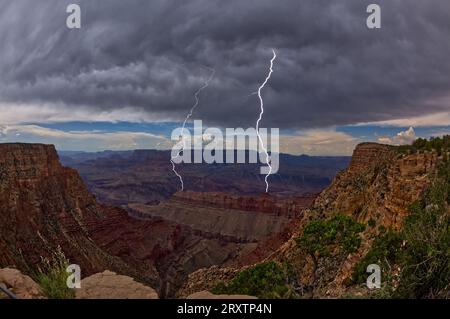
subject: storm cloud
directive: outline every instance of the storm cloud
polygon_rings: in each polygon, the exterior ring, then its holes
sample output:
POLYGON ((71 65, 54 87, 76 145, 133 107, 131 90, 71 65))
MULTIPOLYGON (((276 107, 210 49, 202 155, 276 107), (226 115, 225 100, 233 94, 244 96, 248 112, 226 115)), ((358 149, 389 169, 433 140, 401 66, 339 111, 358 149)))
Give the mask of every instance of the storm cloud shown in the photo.
MULTIPOLYGON (((264 91, 266 111, 262 126, 289 129, 309 129, 366 122, 387 121, 449 111, 450 83, 450 2, 446 0, 347 0, 343 1, 315 0, 178 0, 144 0, 75 1, 47 0, 0 0, 0 103, 3 112, 29 112, 31 107, 62 114, 59 118, 76 119, 76 115, 117 114, 112 120, 130 119, 152 121, 182 120, 193 103, 193 94, 210 75, 209 67, 217 70, 210 86, 202 92, 201 101, 193 116, 210 124, 233 127, 254 125, 259 109, 257 97, 253 93, 264 79, 273 47, 277 52, 273 76, 264 91), (366 6, 376 1, 382 7, 382 29, 369 31, 366 26, 366 6), (82 27, 79 31, 66 29, 66 5, 77 2, 82 8, 82 27)), ((20 118, 32 121, 27 114, 20 118)))

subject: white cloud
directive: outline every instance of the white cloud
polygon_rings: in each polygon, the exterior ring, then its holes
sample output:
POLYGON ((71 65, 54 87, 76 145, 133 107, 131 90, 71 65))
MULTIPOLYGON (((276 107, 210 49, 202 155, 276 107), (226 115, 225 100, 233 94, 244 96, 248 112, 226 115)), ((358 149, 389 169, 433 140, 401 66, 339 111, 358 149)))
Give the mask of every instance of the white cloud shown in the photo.
POLYGON ((399 132, 396 136, 391 137, 383 136, 385 137, 380 137, 378 138, 378 142, 385 144, 400 145, 407 145, 412 144, 412 142, 416 139, 416 135, 414 130, 411 126, 408 130, 399 132))
POLYGON ((106 149, 111 150, 124 150, 144 148, 155 149, 161 149, 172 143, 166 137, 142 132, 97 132, 73 131, 67 132, 59 130, 46 128, 35 125, 8 125, 6 126, 0 126, 0 142, 16 142, 35 143, 54 144, 58 150, 64 150, 97 151, 106 149))
POLYGON ((297 154, 320 155, 336 156, 345 155, 351 155, 356 145, 361 142, 361 140, 348 134, 331 130, 308 130, 303 132, 298 132, 299 135, 283 136, 280 137, 280 151, 283 153, 297 154))
POLYGON ((373 122, 360 123, 356 126, 374 125, 381 126, 410 127, 422 127, 445 126, 450 126, 450 112, 442 112, 438 113, 428 114, 423 116, 392 120, 373 122))

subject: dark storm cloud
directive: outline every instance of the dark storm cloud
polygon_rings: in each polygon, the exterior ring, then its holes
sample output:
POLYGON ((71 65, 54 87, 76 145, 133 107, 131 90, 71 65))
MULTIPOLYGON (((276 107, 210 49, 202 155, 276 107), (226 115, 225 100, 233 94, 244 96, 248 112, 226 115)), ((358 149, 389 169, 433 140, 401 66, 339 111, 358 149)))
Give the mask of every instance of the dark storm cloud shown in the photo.
POLYGON ((366 29, 366 6, 374 1, 352 0, 285 0, 213 0, 165 1, 112 0, 106 1, 0 0, 0 102, 30 104, 61 105, 89 110, 93 113, 130 107, 147 112, 157 118, 182 119, 194 101, 192 95, 209 75, 208 67, 216 68, 216 76, 210 87, 202 92, 201 103, 193 116, 214 124, 234 126, 254 125, 259 106, 254 92, 265 77, 272 48, 276 48, 278 56, 270 84, 264 92, 266 111, 263 126, 278 126, 282 128, 305 128, 402 118, 449 110, 448 104, 430 101, 444 100, 450 93, 450 2, 446 0, 395 0, 375 1, 382 6, 382 29, 375 31, 366 29), (68 30, 65 25, 67 3, 80 3, 83 12, 81 30, 68 30))

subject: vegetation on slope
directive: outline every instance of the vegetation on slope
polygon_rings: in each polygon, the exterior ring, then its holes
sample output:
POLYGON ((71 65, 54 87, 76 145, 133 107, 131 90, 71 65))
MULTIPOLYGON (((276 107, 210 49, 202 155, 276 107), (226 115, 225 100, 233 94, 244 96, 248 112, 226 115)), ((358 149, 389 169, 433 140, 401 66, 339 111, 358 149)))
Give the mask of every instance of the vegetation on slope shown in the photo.
MULTIPOLYGON (((357 250, 361 243, 360 233, 364 230, 365 226, 355 221, 350 217, 341 215, 337 215, 328 220, 318 220, 312 221, 306 225, 302 236, 297 239, 297 243, 311 256, 313 263, 313 273, 311 287, 315 286, 319 258, 329 256, 337 250, 339 252, 351 253, 357 250)), ((293 298, 300 297, 296 289, 300 287, 297 282, 297 277, 291 266, 287 264, 281 265, 273 261, 260 264, 242 271, 227 285, 220 283, 211 291, 216 294, 241 294, 257 296, 259 298, 293 298)))
POLYGON ((367 277, 365 271, 368 264, 378 264, 382 269, 383 278, 382 297, 405 298, 441 298, 450 296, 450 163, 447 159, 440 164, 438 173, 434 178, 431 185, 421 199, 410 206, 410 215, 406 218, 403 229, 399 232, 388 231, 375 241, 371 249, 355 268, 353 277, 356 282, 363 283, 367 277))
POLYGON ((227 285, 221 283, 215 287, 212 291, 215 294, 239 294, 255 296, 259 298, 267 299, 292 298, 296 296, 293 286, 292 281, 294 277, 292 269, 288 264, 282 265, 272 261, 270 262, 262 263, 242 271, 227 285))
POLYGON ((360 247, 361 243, 360 233, 366 229, 364 225, 355 221, 353 218, 341 215, 337 215, 328 220, 315 220, 308 223, 305 227, 302 235, 297 238, 298 245, 306 251, 313 261, 313 272, 311 282, 312 287, 316 287, 316 281, 319 258, 329 256, 331 252, 337 249, 347 254, 354 252, 360 247))
MULTIPOLYGON (((418 139, 411 145, 397 147, 398 152, 410 154, 427 151, 437 152, 441 160, 437 175, 431 177, 432 183, 421 199, 410 206, 410 214, 405 220, 401 232, 379 227, 379 234, 368 253, 355 267, 353 277, 355 283, 365 283, 368 276, 366 269, 369 264, 378 264, 382 271, 382 289, 375 292, 374 297, 391 298, 450 298, 450 162, 448 157, 450 149, 450 135, 440 138, 418 139)), ((309 289, 317 288, 317 271, 321 258, 348 254, 357 251, 361 244, 361 234, 365 229, 365 225, 359 223, 349 216, 336 215, 328 220, 314 220, 305 225, 302 233, 296 240, 299 247, 310 256, 313 263, 313 273, 309 289)), ((227 285, 222 283, 212 290, 217 294, 247 294, 265 298, 302 297, 297 294, 298 286, 291 268, 273 262, 257 265, 241 272, 227 285)), ((372 228, 377 227, 375 219, 369 219, 368 225, 372 228)), ((365 189, 366 184, 362 184, 360 188, 365 189)))
POLYGON ((74 290, 67 287, 67 279, 69 274, 65 271, 69 265, 69 262, 62 251, 60 247, 52 254, 51 258, 42 258, 42 262, 40 267, 38 267, 38 271, 33 276, 35 280, 40 286, 47 298, 54 299, 72 299, 75 297, 74 290))

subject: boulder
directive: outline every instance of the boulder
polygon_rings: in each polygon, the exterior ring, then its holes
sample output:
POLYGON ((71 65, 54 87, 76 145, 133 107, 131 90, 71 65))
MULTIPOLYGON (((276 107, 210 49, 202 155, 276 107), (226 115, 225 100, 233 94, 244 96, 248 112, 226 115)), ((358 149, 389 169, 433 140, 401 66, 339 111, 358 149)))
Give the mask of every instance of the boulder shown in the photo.
MULTIPOLYGON (((18 299, 46 299, 39 285, 34 282, 29 276, 22 274, 19 270, 10 268, 0 269, 0 284, 1 284, 17 296, 18 299)), ((0 299, 10 298, 7 295, 0 291, 0 299)))
POLYGON ((104 272, 96 274, 86 278, 81 281, 81 288, 76 290, 76 299, 158 299, 158 294, 154 289, 137 282, 131 277, 120 275, 110 271, 104 271, 104 272))

